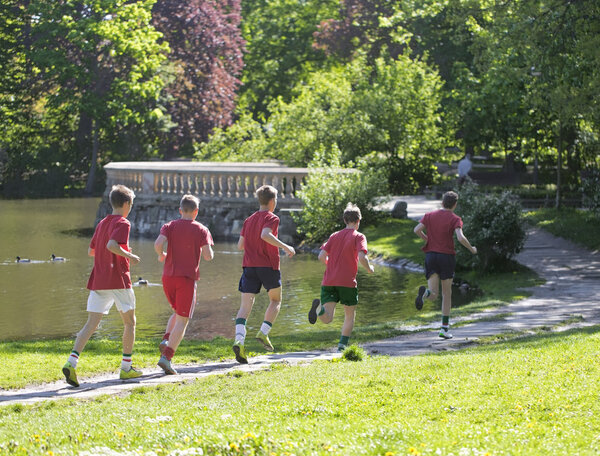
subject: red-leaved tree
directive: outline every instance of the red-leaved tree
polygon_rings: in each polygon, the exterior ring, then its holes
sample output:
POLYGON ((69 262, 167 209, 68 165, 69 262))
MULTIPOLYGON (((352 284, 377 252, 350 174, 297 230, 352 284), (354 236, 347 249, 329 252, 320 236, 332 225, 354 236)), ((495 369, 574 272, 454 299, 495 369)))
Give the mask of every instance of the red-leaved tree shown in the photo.
POLYGON ((172 120, 176 125, 167 137, 165 155, 169 157, 191 154, 193 143, 206 140, 214 128, 226 126, 231 123, 235 105, 236 91, 240 84, 239 78, 243 65, 242 58, 245 46, 239 26, 241 18, 241 0, 185 0, 157 0, 153 10, 153 21, 156 28, 163 34, 171 49, 169 60, 173 66, 174 80, 167 87, 168 98, 167 108, 172 120))

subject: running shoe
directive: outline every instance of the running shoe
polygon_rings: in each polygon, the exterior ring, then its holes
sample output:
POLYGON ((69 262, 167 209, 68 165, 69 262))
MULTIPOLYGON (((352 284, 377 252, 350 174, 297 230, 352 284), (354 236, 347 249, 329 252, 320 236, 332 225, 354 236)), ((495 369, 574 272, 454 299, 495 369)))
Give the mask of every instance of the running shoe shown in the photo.
POLYGON ((449 329, 440 328, 439 337, 445 339, 452 339, 453 337, 453 336, 449 331, 449 329))
POLYGON ((67 363, 63 366, 62 371, 68 384, 74 387, 79 387, 79 383, 77 377, 75 368, 72 366, 70 362, 65 362, 67 363))
POLYGON ((314 299, 310 310, 308 314, 308 319, 310 324, 315 324, 316 321, 318 316, 317 315, 317 311, 316 311, 320 304, 320 300, 318 299, 314 299))
POLYGON ((131 367, 127 372, 123 369, 120 370, 120 379, 124 380, 138 378, 142 376, 143 375, 142 371, 138 370, 133 367, 131 367))
POLYGON ((344 352, 346 348, 346 345, 345 345, 341 343, 339 343, 338 346, 338 352, 344 352))
POLYGON ((244 346, 241 342, 237 341, 233 344, 233 351, 235 355, 236 360, 240 363, 243 364, 248 364, 248 360, 246 355, 244 346))
POLYGON ((264 334, 261 330, 259 330, 255 338, 260 342, 263 344, 264 348, 268 351, 274 351, 274 348, 268 336, 269 335, 264 334))
POLYGON ((415 305, 417 310, 421 310, 423 308, 424 300, 423 302, 423 297, 426 291, 426 287, 424 286, 420 286, 419 288, 417 297, 415 299, 415 305))
POLYGON ((157 364, 160 368, 162 368, 166 375, 175 375, 179 373, 172 367, 171 363, 172 362, 165 357, 166 356, 161 356, 157 364))

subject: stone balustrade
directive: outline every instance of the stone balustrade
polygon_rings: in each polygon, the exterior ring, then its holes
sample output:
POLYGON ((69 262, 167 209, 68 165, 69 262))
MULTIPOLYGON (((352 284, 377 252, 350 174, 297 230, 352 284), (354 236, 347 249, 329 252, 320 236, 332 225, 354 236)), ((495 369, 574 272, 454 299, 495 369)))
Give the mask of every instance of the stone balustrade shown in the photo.
POLYGON ((267 184, 277 188, 279 203, 301 203, 296 195, 308 173, 308 168, 291 168, 274 163, 172 162, 112 162, 104 166, 107 176, 107 193, 114 184, 122 184, 132 188, 138 196, 158 197, 160 195, 180 196, 188 192, 201 198, 215 198, 242 201, 249 200, 255 201, 254 191, 261 186, 267 184))

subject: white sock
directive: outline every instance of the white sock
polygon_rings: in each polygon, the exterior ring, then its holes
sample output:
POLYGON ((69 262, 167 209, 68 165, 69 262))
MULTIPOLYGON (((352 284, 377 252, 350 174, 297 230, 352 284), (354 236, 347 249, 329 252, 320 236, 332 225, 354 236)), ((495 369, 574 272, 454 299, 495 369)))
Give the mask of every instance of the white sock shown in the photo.
POLYGON ((260 329, 263 334, 268 335, 271 329, 271 325, 265 322, 263 322, 260 329))
POLYGON ((131 369, 132 365, 132 360, 131 355, 126 356, 125 354, 122 359, 121 365, 121 369, 125 371, 129 371, 131 369))
POLYGON ((79 357, 74 353, 71 353, 68 359, 68 361, 74 369, 75 368, 76 368, 79 357))
POLYGON ((245 339, 246 335, 246 328, 245 324, 236 324, 236 328, 235 341, 244 344, 245 339))

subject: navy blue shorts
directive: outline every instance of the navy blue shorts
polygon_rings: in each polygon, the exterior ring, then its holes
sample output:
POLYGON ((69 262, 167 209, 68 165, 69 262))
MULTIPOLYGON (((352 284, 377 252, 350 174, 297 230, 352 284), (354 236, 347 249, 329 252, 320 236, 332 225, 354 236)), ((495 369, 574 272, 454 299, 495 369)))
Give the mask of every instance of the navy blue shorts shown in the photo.
POLYGON ((438 274, 441 280, 452 279, 454 275, 456 263, 456 259, 455 255, 435 252, 426 252, 425 259, 425 272, 427 280, 433 273, 438 274))
POLYGON ((281 287, 281 274, 279 270, 275 270, 269 267, 243 267, 243 272, 239 284, 239 292, 246 293, 259 294, 262 285, 267 291, 281 287))

